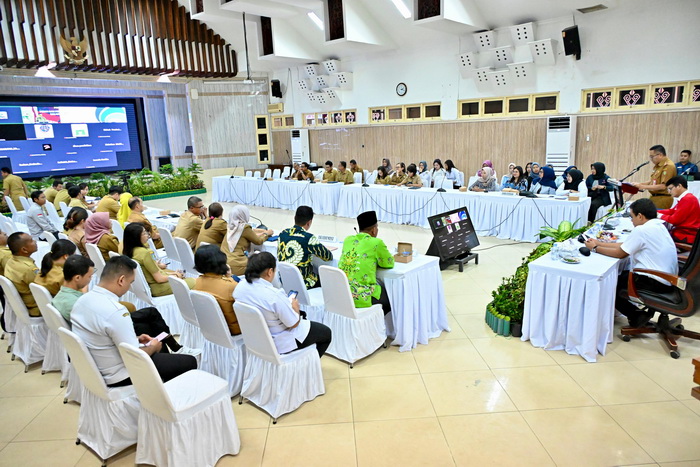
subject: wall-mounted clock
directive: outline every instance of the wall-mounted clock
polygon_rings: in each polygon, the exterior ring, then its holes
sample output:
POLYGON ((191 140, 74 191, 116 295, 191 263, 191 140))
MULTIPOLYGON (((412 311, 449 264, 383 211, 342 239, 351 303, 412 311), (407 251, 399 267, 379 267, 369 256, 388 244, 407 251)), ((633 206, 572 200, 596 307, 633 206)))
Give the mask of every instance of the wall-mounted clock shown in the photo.
POLYGON ((404 82, 400 83, 396 86, 396 92, 398 96, 402 97, 406 95, 407 91, 407 86, 404 82))

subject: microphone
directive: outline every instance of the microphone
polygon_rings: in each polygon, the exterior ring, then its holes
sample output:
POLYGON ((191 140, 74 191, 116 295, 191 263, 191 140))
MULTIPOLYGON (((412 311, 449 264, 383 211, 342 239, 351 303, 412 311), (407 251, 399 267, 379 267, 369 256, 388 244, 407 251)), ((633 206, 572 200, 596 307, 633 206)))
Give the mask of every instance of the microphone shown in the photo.
POLYGON ((639 170, 643 167, 651 163, 649 162, 651 161, 647 161, 643 163, 638 166, 637 166, 635 170, 639 170))
POLYGON ((235 173, 236 169, 237 171, 238 166, 235 166, 232 174, 230 177, 231 179, 236 178, 235 173))

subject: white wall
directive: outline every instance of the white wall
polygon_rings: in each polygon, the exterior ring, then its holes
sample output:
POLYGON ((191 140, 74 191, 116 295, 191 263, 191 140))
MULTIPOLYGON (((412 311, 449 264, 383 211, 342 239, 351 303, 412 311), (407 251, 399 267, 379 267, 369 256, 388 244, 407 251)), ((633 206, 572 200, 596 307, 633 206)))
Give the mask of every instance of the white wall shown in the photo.
MULTIPOLYGON (((700 43, 700 28, 697 23, 700 13, 700 0, 637 0, 620 2, 620 6, 599 12, 542 22, 537 25, 536 39, 555 38, 556 66, 536 66, 536 84, 528 87, 515 89, 507 95, 560 91, 560 113, 575 113, 580 111, 581 89, 613 85, 656 83, 700 79, 700 54, 696 45, 700 43), (564 54, 560 30, 573 25, 574 18, 579 28, 582 46, 582 59, 578 61, 564 54)), ((441 42, 427 44, 421 49, 408 50, 404 49, 356 57, 342 61, 342 70, 354 72, 354 90, 342 92, 342 109, 358 108, 358 124, 367 123, 369 106, 443 101, 442 113, 444 121, 457 117, 457 100, 505 95, 497 92, 480 93, 471 79, 461 77, 456 56, 477 49, 470 35, 460 37, 445 35, 441 42), (404 81, 408 87, 408 94, 402 99, 395 94, 395 85, 404 81)), ((296 89, 295 82, 300 76, 297 68, 290 69, 277 70, 271 74, 271 79, 279 79, 285 87, 285 114, 295 114, 297 127, 301 125, 300 114, 334 109, 311 105, 303 94, 296 89)), ((510 33, 502 29, 499 33, 499 42, 510 33)))

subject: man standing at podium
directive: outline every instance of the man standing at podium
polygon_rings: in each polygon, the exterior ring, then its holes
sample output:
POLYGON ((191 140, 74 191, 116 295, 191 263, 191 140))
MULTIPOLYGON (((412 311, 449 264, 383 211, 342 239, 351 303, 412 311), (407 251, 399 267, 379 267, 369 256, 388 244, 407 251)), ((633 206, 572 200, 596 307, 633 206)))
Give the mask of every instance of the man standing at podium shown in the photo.
POLYGON ((666 183, 672 178, 676 176, 676 168, 672 161, 667 158, 665 149, 661 144, 650 147, 649 154, 650 161, 655 164, 650 180, 644 183, 634 183, 632 184, 641 190, 648 190, 651 196, 651 200, 657 209, 666 209, 670 208, 673 202, 673 198, 667 190, 666 183))

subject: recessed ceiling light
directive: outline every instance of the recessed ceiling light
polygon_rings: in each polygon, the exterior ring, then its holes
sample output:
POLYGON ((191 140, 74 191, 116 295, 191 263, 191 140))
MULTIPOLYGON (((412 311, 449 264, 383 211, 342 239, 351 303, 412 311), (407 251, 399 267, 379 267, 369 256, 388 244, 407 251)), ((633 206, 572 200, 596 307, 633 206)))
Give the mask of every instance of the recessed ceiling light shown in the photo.
POLYGON ((411 17, 411 13, 404 3, 403 4, 403 0, 391 0, 394 5, 399 11, 404 18, 407 19, 411 17))
POLYGON ((320 19, 316 13, 312 11, 312 12, 307 13, 307 15, 316 25, 319 29, 323 31, 324 29, 324 24, 322 20, 320 19))

